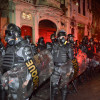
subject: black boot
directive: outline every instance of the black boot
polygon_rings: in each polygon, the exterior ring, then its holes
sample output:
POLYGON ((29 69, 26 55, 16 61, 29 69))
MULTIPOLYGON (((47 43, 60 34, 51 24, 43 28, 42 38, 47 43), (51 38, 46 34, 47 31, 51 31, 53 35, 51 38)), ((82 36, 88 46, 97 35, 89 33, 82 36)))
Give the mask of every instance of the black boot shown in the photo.
POLYGON ((0 100, 7 100, 6 91, 5 90, 1 88, 0 91, 1 91, 0 94, 0 100))
POLYGON ((50 100, 56 100, 56 96, 58 91, 58 86, 56 84, 55 86, 51 86, 51 95, 50 100))
POLYGON ((67 96, 68 92, 67 85, 65 85, 62 89, 62 100, 67 100, 67 96))

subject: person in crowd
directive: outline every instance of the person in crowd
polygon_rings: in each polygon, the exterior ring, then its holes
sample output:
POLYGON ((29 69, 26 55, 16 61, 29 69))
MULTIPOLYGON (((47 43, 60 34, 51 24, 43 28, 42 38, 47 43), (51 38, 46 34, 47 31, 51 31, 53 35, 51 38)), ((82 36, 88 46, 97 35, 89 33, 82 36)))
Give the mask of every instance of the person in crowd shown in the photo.
MULTIPOLYGON (((30 86, 33 84, 32 79, 34 79, 35 76, 32 77, 30 70, 30 65, 33 66, 34 66, 33 63, 33 57, 31 47, 29 43, 25 40, 22 39, 21 35, 21 31, 19 27, 12 23, 10 23, 10 25, 9 23, 5 32, 6 36, 5 37, 5 41, 10 45, 9 47, 6 51, 5 55, 3 59, 2 65, 3 69, 5 69, 2 76, 1 80, 3 89, 3 91, 6 91, 7 95, 7 99, 10 100, 24 100, 28 99, 29 95, 30 95, 31 95, 31 94, 33 90, 33 89, 34 88, 30 86), (28 90, 25 88, 28 86, 29 83, 29 85, 28 90), (29 90, 30 90, 28 95, 28 92, 25 91, 27 91, 29 90), (30 89, 32 89, 31 91, 30 89)), ((37 68, 35 68, 35 71, 37 71, 37 68)))
POLYGON ((52 44, 57 42, 56 34, 54 33, 53 34, 52 33, 50 37, 52 44))
POLYGON ((52 49, 52 43, 51 42, 47 42, 46 45, 46 49, 50 51, 51 53, 52 49))
POLYGON ((1 40, 1 37, 0 40, 0 57, 4 55, 5 55, 5 48, 1 40))
POLYGON ((26 37, 25 35, 25 40, 27 40, 27 41, 30 45, 31 41, 31 36, 27 35, 26 37))
POLYGON ((75 51, 75 55, 76 57, 79 49, 79 47, 78 40, 76 40, 74 45, 75 51))
POLYGON ((68 83, 71 76, 73 72, 72 61, 73 57, 73 53, 70 47, 64 44, 66 40, 66 32, 61 30, 61 31, 58 32, 57 37, 58 41, 57 44, 54 44, 52 50, 53 59, 54 65, 53 72, 51 76, 51 100, 57 100, 56 96, 57 94, 58 89, 60 88, 62 92, 62 100, 66 100, 67 96, 68 89, 67 88, 67 83, 68 83))
POLYGON ((47 51, 48 49, 51 53, 53 45, 53 44, 57 43, 57 41, 55 33, 53 33, 53 35, 52 33, 50 37, 51 41, 52 42, 47 42, 46 45, 47 51))
POLYGON ((94 39, 92 38, 90 38, 88 48, 88 58, 92 59, 94 57, 94 53, 96 53, 96 47, 94 43, 94 39))
POLYGON ((96 44, 96 52, 99 53, 100 51, 100 42, 99 40, 96 44))
POLYGON ((74 56, 76 54, 75 49, 75 48, 74 35, 72 34, 68 34, 67 41, 66 45, 70 47, 73 53, 74 56))
POLYGON ((68 44, 69 42, 72 46, 74 43, 74 39, 72 38, 74 38, 73 34, 68 34, 68 39, 67 37, 68 44))
POLYGON ((46 45, 45 44, 44 39, 45 38, 41 37, 38 39, 37 48, 38 52, 42 51, 42 50, 46 49, 46 45))
POLYGON ((25 39, 31 46, 33 56, 34 55, 38 53, 37 48, 35 44, 31 43, 31 36, 27 35, 26 37, 25 35, 25 39))
POLYGON ((86 36, 84 36, 82 40, 82 43, 80 43, 79 47, 82 51, 83 52, 87 54, 88 52, 88 37, 86 36))

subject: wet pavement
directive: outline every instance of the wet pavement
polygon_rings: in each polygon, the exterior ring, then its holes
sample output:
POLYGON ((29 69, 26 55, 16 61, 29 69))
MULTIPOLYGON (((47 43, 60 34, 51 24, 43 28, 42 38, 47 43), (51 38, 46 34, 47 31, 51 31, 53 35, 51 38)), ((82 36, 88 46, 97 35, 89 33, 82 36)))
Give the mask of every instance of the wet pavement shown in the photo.
MULTIPOLYGON (((76 90, 71 87, 69 92, 68 95, 67 100, 100 100, 100 71, 98 72, 99 71, 95 72, 96 73, 91 76, 93 77, 91 77, 87 80, 82 81, 82 82, 81 84, 77 83, 77 92, 74 91, 76 90)), ((32 95, 32 98, 29 100, 50 100, 50 89, 49 80, 47 80, 38 90, 36 93, 37 94, 32 95)), ((57 98, 56 100, 61 100, 61 93, 59 92, 58 91, 59 95, 58 93, 57 98)))
MULTIPOLYGON (((68 94, 68 96, 67 100, 100 100, 100 72, 96 72, 94 76, 88 80, 83 82, 82 84, 78 84, 77 87, 77 91, 78 89, 77 94, 74 90, 74 88, 71 93, 68 94)), ((47 83, 44 84, 34 96, 32 96, 31 100, 50 100, 49 97, 50 99, 50 95, 49 92, 50 94, 49 90, 50 92, 49 85, 49 81, 48 79, 47 83)), ((61 96, 60 91, 59 93, 56 100, 61 100, 61 96)))
POLYGON ((90 80, 86 82, 85 82, 82 84, 78 86, 78 92, 77 93, 69 94, 68 96, 68 100, 100 100, 100 74, 96 74, 96 76, 95 76, 90 80))

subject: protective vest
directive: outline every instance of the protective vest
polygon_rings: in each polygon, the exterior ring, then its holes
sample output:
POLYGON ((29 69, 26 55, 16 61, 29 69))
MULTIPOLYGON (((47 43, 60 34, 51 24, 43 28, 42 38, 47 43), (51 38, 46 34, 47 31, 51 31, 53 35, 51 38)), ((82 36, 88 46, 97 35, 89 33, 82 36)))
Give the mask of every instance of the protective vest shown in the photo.
POLYGON ((53 57, 54 63, 63 63, 67 62, 68 58, 67 59, 68 55, 67 49, 66 45, 61 45, 63 46, 58 45, 55 45, 53 49, 53 57))
POLYGON ((14 67, 21 66, 23 65, 25 61, 24 62, 24 58, 22 52, 24 48, 24 47, 26 44, 25 40, 24 42, 23 40, 22 42, 15 46, 9 46, 7 49, 5 54, 3 58, 2 64, 3 72, 5 72, 9 70, 14 67))

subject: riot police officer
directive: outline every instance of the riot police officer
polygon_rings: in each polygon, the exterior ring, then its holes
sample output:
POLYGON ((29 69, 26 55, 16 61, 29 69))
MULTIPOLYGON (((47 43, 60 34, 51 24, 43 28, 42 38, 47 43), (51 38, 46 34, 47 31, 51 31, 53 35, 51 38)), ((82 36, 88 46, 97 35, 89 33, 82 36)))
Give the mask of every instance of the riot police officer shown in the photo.
POLYGON ((68 34, 67 42, 67 46, 68 44, 70 47, 70 49, 71 47, 74 54, 74 56, 76 56, 78 51, 78 47, 76 45, 74 41, 74 35, 72 34, 68 34))
POLYGON ((25 35, 25 40, 27 40, 27 41, 30 45, 31 41, 31 36, 27 35, 26 37, 25 35))
MULTIPOLYGON (((23 100, 27 99, 30 94, 31 96, 32 90, 33 92, 33 87, 31 87, 33 84, 33 82, 29 80, 33 80, 32 79, 31 75, 30 70, 28 70, 29 67, 30 69, 33 67, 30 68, 30 65, 33 66, 33 59, 32 59, 33 57, 30 45, 29 44, 27 41, 22 39, 21 35, 21 31, 19 27, 12 23, 7 26, 7 30, 5 32, 6 36, 5 39, 10 46, 9 45, 9 49, 6 50, 6 53, 3 59, 3 62, 2 67, 6 69, 6 73, 5 71, 2 77, 2 80, 3 88, 7 91, 8 97, 9 100, 23 100), (32 89, 29 93, 29 94, 26 93, 27 89, 24 87, 27 87, 28 83, 29 85, 28 90, 32 89), (11 45, 11 49, 10 47, 11 45)), ((36 70, 35 66, 34 67, 36 70)), ((34 75, 33 78, 34 80, 34 75)))
POLYGON ((51 78, 51 100, 56 100, 56 94, 58 90, 58 88, 60 88, 62 92, 62 100, 66 100, 67 94, 68 89, 67 91, 67 85, 69 81, 69 76, 73 73, 73 69, 71 61, 73 58, 73 53, 70 47, 64 44, 66 40, 66 32, 61 30, 62 31, 59 31, 57 35, 58 43, 55 45, 54 43, 52 51, 53 59, 55 67, 54 66, 53 72, 51 78))
POLYGON ((74 43, 73 36, 74 38, 73 34, 68 34, 68 43, 73 44, 74 44, 74 43))
POLYGON ((79 46, 82 51, 83 52, 87 54, 88 50, 88 36, 84 36, 82 40, 82 42, 79 46))
POLYGON ((52 43, 56 43, 57 42, 56 35, 54 32, 53 34, 51 34, 50 38, 52 42, 52 43))
POLYGON ((55 33, 53 33, 53 35, 52 33, 50 37, 51 41, 52 42, 47 42, 46 45, 47 51, 48 49, 51 53, 53 45, 57 43, 57 41, 55 33))
POLYGON ((33 56, 34 55, 38 53, 37 48, 35 44, 31 43, 31 36, 27 35, 26 37, 25 35, 25 39, 31 46, 33 56))
POLYGON ((42 51, 42 50, 46 49, 46 45, 45 44, 43 36, 42 38, 41 36, 38 40, 37 46, 38 52, 42 51))
POLYGON ((1 37, 0 39, 0 57, 4 55, 5 55, 5 48, 2 42, 1 41, 1 37))
POLYGON ((50 51, 51 53, 52 49, 52 43, 51 42, 47 42, 46 45, 46 49, 50 51))

